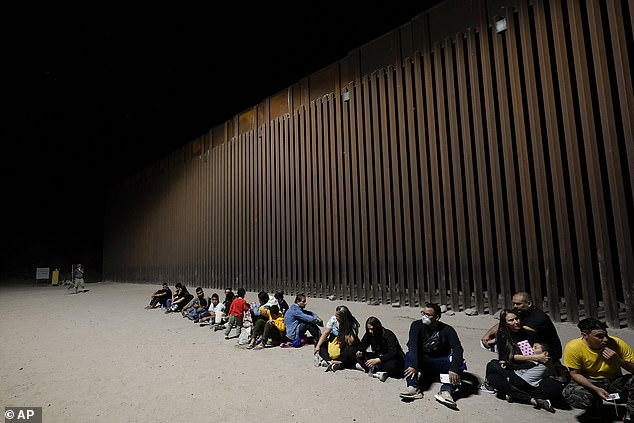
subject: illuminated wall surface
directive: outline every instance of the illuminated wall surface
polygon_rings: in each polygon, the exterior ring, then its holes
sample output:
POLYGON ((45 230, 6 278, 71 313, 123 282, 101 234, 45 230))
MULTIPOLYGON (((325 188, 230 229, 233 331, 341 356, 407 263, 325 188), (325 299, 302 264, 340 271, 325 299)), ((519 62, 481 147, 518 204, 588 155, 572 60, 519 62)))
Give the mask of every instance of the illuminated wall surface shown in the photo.
POLYGON ((163 281, 218 288, 242 286, 251 291, 283 289, 291 296, 300 291, 312 296, 416 306, 427 299, 437 301, 455 310, 474 308, 480 313, 492 313, 507 305, 515 291, 528 290, 553 319, 574 322, 586 316, 600 316, 613 327, 633 326, 634 263, 632 245, 634 170, 634 104, 631 66, 633 45, 631 1, 456 1, 445 2, 260 103, 148 167, 109 193, 104 245, 104 280, 158 284, 163 281))

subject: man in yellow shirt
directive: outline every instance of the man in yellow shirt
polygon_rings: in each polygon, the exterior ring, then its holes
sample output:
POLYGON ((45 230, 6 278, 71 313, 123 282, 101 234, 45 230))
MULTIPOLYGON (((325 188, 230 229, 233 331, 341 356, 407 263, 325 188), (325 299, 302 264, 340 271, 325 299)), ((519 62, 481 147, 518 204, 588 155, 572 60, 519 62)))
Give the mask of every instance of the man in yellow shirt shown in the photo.
POLYGON ((581 337, 569 341, 565 347, 563 355, 564 365, 570 369, 571 382, 564 388, 563 396, 571 407, 589 410, 590 415, 599 415, 603 400, 610 400, 610 394, 616 393, 627 397, 626 414, 623 421, 629 423, 634 412, 634 356, 634 352, 628 344, 619 338, 608 335, 606 324, 594 318, 586 318, 577 323, 581 333, 581 337), (624 369, 630 374, 623 374, 624 369))

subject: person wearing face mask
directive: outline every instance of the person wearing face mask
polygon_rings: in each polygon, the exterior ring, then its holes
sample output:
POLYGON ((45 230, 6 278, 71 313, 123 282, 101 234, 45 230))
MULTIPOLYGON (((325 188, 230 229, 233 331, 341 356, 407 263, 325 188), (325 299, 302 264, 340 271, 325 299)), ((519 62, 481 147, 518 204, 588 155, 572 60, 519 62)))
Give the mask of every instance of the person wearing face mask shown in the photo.
POLYGON ((441 387, 439 393, 434 396, 437 401, 451 408, 456 409, 454 395, 460 386, 461 382, 461 375, 465 368, 462 345, 457 333, 453 327, 440 321, 442 311, 437 303, 426 303, 421 311, 421 319, 415 321, 410 325, 409 336, 407 344, 408 350, 405 359, 405 368, 404 375, 407 385, 405 390, 400 393, 401 400, 413 400, 423 398, 422 389, 426 389, 442 375, 448 375, 448 379, 441 378, 441 387))

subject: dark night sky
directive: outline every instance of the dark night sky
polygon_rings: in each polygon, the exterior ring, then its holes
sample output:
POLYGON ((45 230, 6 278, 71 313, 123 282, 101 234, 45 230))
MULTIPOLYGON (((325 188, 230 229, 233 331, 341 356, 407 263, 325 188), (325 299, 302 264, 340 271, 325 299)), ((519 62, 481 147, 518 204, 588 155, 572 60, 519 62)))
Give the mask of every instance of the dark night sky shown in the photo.
POLYGON ((361 6, 320 4, 316 10, 299 12, 298 4, 284 12, 260 5, 258 10, 247 4, 223 5, 224 10, 119 10, 97 11, 70 10, 6 11, 2 27, 2 167, 3 218, 0 227, 0 275, 33 275, 35 266, 66 266, 81 261, 89 269, 101 270, 103 201, 106 188, 228 119, 308 75, 345 57, 347 53, 403 24, 439 1, 389 3, 390 10, 361 6), (365 10, 355 19, 355 10, 365 10))

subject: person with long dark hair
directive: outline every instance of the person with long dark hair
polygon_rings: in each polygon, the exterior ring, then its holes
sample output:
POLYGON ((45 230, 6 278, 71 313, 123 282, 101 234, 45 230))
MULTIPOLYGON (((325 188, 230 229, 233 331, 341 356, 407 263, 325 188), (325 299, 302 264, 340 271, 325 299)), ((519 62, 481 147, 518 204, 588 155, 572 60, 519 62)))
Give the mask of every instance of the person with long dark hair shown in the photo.
POLYGON ((284 292, 285 291, 281 290, 275 292, 274 297, 276 299, 281 313, 284 315, 289 308, 289 306, 287 302, 284 297, 284 292))
POLYGON ((365 325, 366 332, 358 345, 356 354, 358 366, 357 367, 367 372, 372 376, 383 382, 389 377, 398 379, 403 378, 403 373, 405 358, 405 354, 395 334, 390 329, 384 328, 380 320, 376 317, 372 316, 367 319, 365 325))
POLYGON ((337 371, 345 368, 354 369, 357 361, 356 358, 357 346, 359 342, 358 334, 360 325, 356 318, 353 316, 348 307, 341 305, 336 308, 335 313, 328 321, 314 349, 314 353, 316 358, 315 364, 325 363, 326 371, 337 371))
POLYGON ((510 402, 517 402, 525 404, 532 404, 535 408, 544 409, 550 412, 555 412, 547 393, 538 386, 534 387, 527 383, 513 371, 517 368, 530 362, 535 362, 543 364, 549 364, 551 358, 547 352, 540 352, 528 355, 523 354, 520 348, 521 342, 530 344, 527 330, 523 328, 518 314, 515 310, 503 309, 500 314, 500 325, 496 335, 498 350, 498 359, 491 360, 486 366, 486 382, 496 390, 499 397, 504 398, 510 402))

